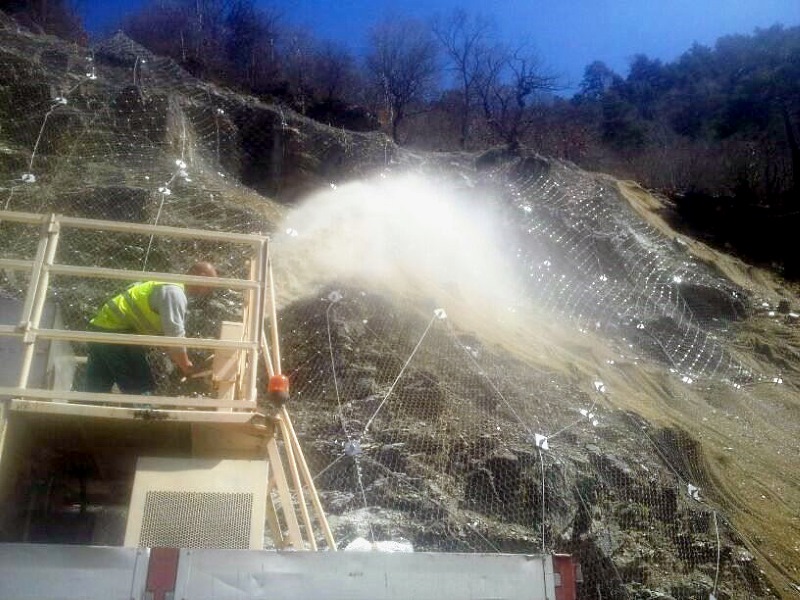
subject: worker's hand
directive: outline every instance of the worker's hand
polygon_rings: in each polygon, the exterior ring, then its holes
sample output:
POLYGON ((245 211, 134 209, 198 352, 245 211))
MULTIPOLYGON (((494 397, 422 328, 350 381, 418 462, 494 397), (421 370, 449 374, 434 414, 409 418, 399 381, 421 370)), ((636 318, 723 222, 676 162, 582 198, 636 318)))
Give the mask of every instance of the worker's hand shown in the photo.
POLYGON ((191 375, 194 371, 194 365, 191 360, 187 360, 183 363, 178 365, 183 375, 187 376, 191 375))
POLYGON ((189 376, 194 370, 194 365, 188 356, 185 349, 181 348, 177 348, 169 352, 170 359, 178 368, 181 372, 183 376, 189 376))

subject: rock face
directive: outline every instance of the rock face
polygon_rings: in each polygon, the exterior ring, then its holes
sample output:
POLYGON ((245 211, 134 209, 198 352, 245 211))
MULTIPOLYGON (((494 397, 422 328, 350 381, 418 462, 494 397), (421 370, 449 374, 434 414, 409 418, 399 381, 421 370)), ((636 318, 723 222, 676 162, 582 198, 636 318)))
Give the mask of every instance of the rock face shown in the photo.
MULTIPOLYGON (((158 161, 160 154, 172 151, 186 158, 190 145, 193 153, 204 152, 226 175, 285 203, 312 189, 383 165, 394 150, 382 135, 345 132, 302 117, 286 109, 236 95, 193 79, 172 61, 159 58, 120 33, 87 51, 50 38, 21 34, 5 28, 2 55, 3 108, 31 117, 15 120, 6 131, 6 140, 35 153, 33 165, 45 168, 49 160, 71 150, 73 159, 114 164, 114 160, 158 161), (43 127, 42 116, 48 115, 43 127)), ((111 177, 112 173, 91 173, 96 176, 111 177)))
POLYGON ((742 590, 759 597, 771 597, 770 587, 742 545, 721 514, 703 498, 713 487, 700 444, 683 428, 652 426, 637 416, 594 406, 595 402, 560 375, 546 373, 486 347, 475 362, 466 358, 463 346, 443 327, 430 329, 406 372, 395 380, 402 367, 396 356, 382 352, 388 337, 394 339, 393 348, 413 347, 412 340, 397 337, 425 330, 424 320, 403 318, 394 301, 340 286, 332 304, 324 293, 319 300, 288 305, 282 316, 287 363, 299 365, 295 372, 295 411, 313 470, 320 472, 318 483, 331 509, 331 518, 339 535, 394 536, 409 540, 417 550, 441 551, 568 552, 579 558, 583 571, 582 598, 653 597, 695 598, 715 592, 716 596, 737 597, 742 590), (564 430, 548 439, 547 450, 537 444, 529 427, 536 415, 549 427, 561 422, 564 430), (479 381, 499 381, 496 402, 487 403, 479 381), (353 514, 377 524, 374 530, 353 528, 353 514), (354 455, 345 450, 355 439, 361 451, 354 455), (476 363, 484 370, 476 380, 476 363), (576 405, 590 409, 584 417, 576 405), (729 583, 714 587, 714 578, 729 583), (324 352, 332 347, 333 360, 324 352))
MULTIPOLYGON (((90 50, 23 32, 0 22, 0 198, 4 209, 271 234, 281 301, 280 322, 285 369, 292 381, 294 422, 341 545, 356 538, 409 540, 417 550, 504 552, 569 552, 582 564, 581 598, 786 598, 797 581, 798 483, 798 339, 790 314, 770 315, 777 290, 739 276, 734 284, 729 263, 690 250, 643 221, 614 182, 523 151, 500 149, 479 156, 418 154, 398 149, 379 134, 344 131, 197 80, 119 34, 90 50), (511 275, 513 294, 496 301, 492 263, 482 260, 495 251, 511 275), (467 257, 466 279, 437 247, 444 238, 467 257), (324 256, 358 236, 370 240, 348 255, 324 256), (404 203, 413 204, 413 221, 388 210, 404 203), (499 232, 488 245, 482 236, 489 221, 499 232), (373 268, 378 255, 388 257, 389 271, 373 268), (401 180, 405 195, 380 186, 401 180), (450 194, 455 199, 442 210, 439 199, 450 194), (333 195, 304 198, 326 188, 333 195), (462 211, 479 217, 459 221, 462 211), (423 250, 405 258, 409 246, 423 250), (417 237, 393 237, 398 230, 417 237)), ((212 257, 225 273, 240 273, 244 256, 192 240, 173 245, 134 236, 105 237, 65 236, 62 253, 76 264, 178 270, 200 253, 212 257)), ((109 289, 57 280, 53 287, 68 325, 80 325, 109 289)), ((36 248, 17 228, 0 225, 2 258, 28 257, 36 248)), ((198 333, 239 310, 238 300, 223 293, 208 308, 205 322, 190 325, 198 333)), ((26 282, 5 277, 1 293, 19 296, 26 282)))

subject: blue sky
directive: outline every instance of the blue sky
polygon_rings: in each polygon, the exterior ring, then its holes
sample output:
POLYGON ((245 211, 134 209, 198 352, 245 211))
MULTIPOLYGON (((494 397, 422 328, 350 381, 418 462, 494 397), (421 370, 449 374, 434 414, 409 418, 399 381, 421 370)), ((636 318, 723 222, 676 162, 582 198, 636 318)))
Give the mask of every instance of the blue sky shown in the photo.
MULTIPOLYGON (((263 0, 263 5, 277 7, 286 23, 307 27, 320 38, 340 41, 359 54, 366 47, 366 33, 372 24, 388 16, 428 18, 438 13, 445 14, 459 6, 474 14, 481 14, 493 18, 502 37, 511 43, 528 42, 551 72, 561 76, 562 84, 575 86, 580 80, 585 66, 595 60, 602 60, 621 75, 626 75, 630 57, 639 53, 668 62, 675 59, 695 42, 711 46, 720 36, 732 34, 750 34, 756 29, 780 23, 786 26, 800 25, 800 0, 402 0, 263 0)), ((110 26, 122 9, 118 0, 104 2, 84 0, 81 7, 91 33, 97 33, 110 26)), ((128 9, 141 5, 143 0, 131 0, 125 4, 128 9)))

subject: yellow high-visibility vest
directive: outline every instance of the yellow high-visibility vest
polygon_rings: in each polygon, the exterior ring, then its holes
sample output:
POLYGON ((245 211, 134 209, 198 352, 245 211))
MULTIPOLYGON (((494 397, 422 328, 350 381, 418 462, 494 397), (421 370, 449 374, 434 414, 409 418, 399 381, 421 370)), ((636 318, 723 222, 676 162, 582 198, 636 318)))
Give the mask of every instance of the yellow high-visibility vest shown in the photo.
POLYGON ((168 284, 161 282, 149 281, 134 284, 120 294, 110 299, 98 312, 90 322, 93 326, 110 331, 125 331, 147 335, 158 335, 163 334, 160 315, 150 308, 150 296, 156 287, 163 285, 177 285, 183 289, 183 284, 168 284))

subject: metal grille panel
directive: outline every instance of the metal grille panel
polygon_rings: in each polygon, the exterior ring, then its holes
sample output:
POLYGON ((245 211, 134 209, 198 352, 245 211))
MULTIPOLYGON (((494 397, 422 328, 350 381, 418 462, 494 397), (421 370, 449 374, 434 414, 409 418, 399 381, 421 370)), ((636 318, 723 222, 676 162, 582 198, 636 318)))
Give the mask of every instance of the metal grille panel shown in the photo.
POLYGON ((125 546, 227 549, 263 549, 269 463, 265 460, 243 460, 191 458, 139 457, 130 503, 125 539, 125 546))
POLYGON ((253 494, 244 493, 149 491, 146 495, 139 546, 151 547, 249 549, 253 494))

